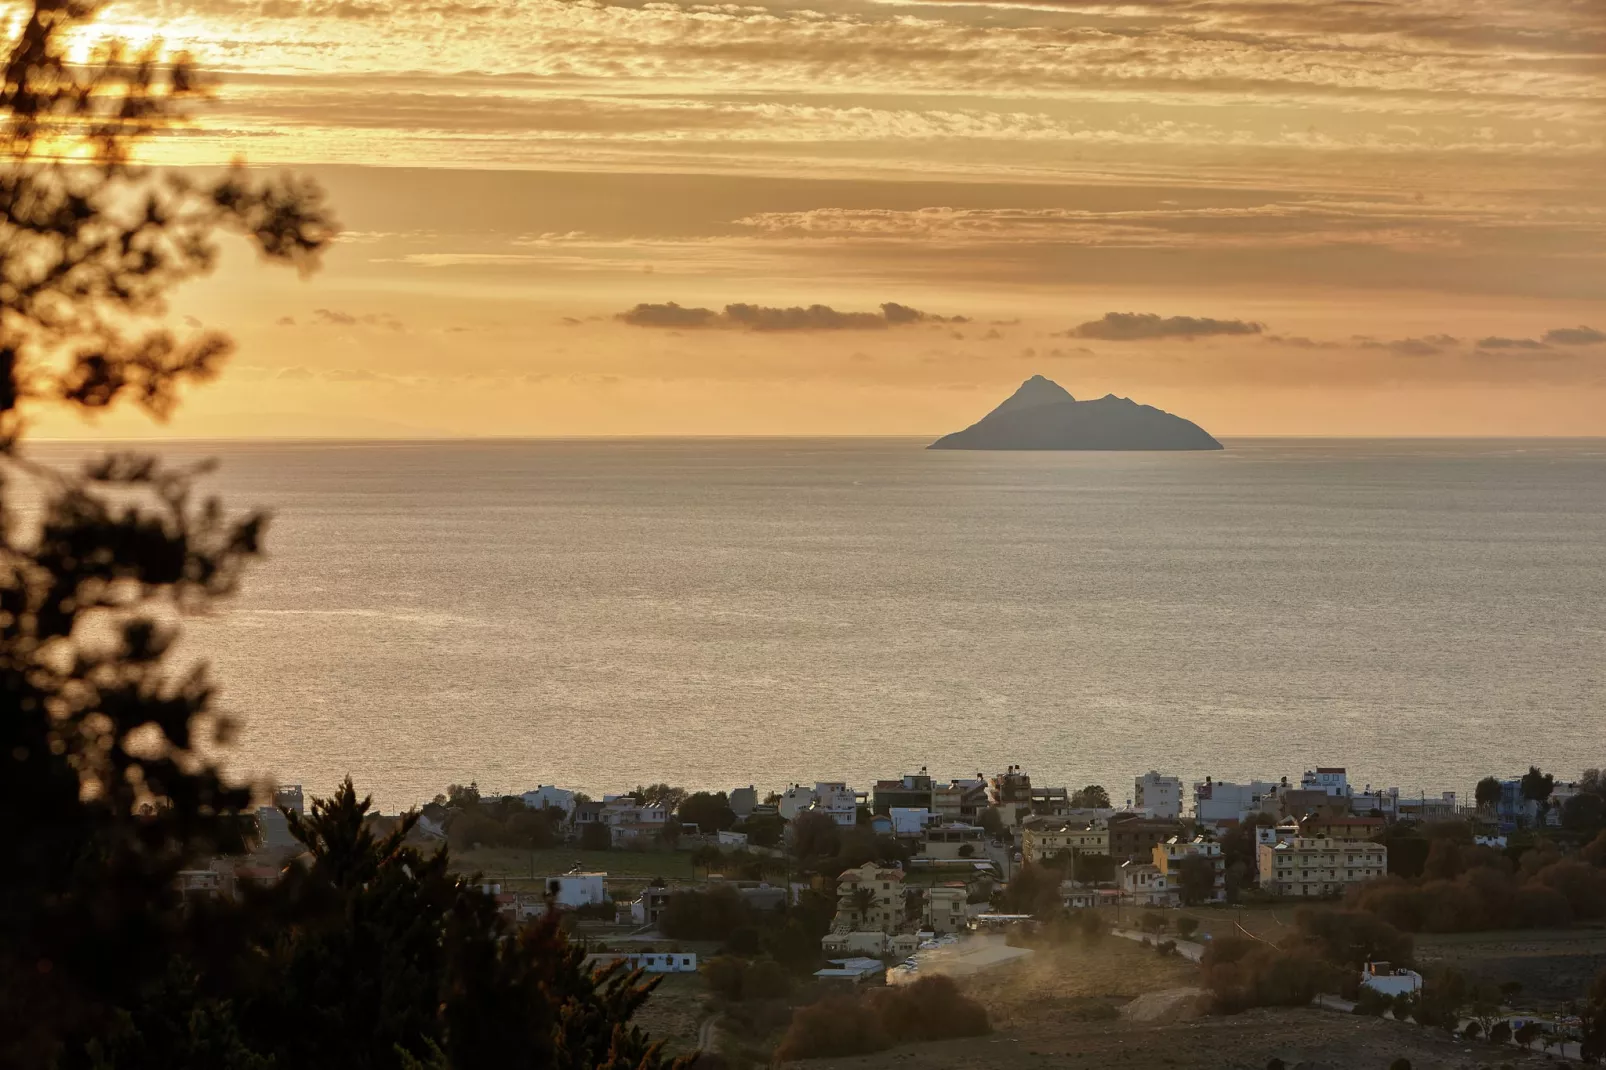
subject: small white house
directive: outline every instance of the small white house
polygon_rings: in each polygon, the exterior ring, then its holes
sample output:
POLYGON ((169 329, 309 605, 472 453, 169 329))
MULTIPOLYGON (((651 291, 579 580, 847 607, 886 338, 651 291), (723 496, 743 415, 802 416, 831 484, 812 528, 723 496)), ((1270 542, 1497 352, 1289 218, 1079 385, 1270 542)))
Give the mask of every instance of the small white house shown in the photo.
POLYGON ((1420 974, 1402 967, 1397 968, 1386 962, 1368 962, 1362 971, 1361 986, 1391 997, 1402 995, 1414 994, 1420 991, 1423 985, 1423 979, 1420 974))
POLYGON ((549 808, 561 810, 566 817, 572 815, 575 808, 575 793, 571 790, 541 784, 536 789, 522 793, 520 797, 523 803, 531 809, 539 810, 549 808))
POLYGON ((543 879, 542 886, 544 895, 553 899, 559 907, 572 908, 600 904, 609 900, 605 888, 606 873, 571 873, 557 876, 550 876, 543 879))
POLYGON ((584 961, 584 968, 592 971, 610 966, 616 962, 623 961, 626 972, 641 969, 648 973, 695 973, 697 969, 697 956, 692 952, 600 952, 587 955, 584 961))

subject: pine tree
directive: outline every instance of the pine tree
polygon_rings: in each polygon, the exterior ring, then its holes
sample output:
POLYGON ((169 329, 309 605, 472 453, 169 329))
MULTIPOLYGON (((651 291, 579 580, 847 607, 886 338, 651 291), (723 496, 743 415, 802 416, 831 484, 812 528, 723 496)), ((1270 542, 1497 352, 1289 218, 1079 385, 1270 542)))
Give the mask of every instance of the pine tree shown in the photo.
POLYGON ((216 500, 196 502, 196 469, 173 469, 148 456, 112 455, 65 474, 34 463, 21 445, 28 413, 53 405, 85 412, 131 401, 160 419, 171 412, 183 387, 215 376, 230 344, 211 332, 180 339, 159 324, 166 294, 212 268, 220 233, 241 233, 268 260, 310 270, 335 230, 314 186, 292 179, 255 183, 238 167, 209 184, 136 166, 138 143, 177 122, 206 92, 188 59, 106 45, 87 63, 68 62, 65 40, 95 18, 98 0, 31 0, 7 57, 0 93, 0 742, 0 809, 10 820, 6 877, 0 881, 0 1065, 9 1068, 145 1067, 268 1070, 290 1067, 553 1067, 559 1070, 653 1070, 660 1053, 629 1020, 653 989, 638 974, 590 973, 559 931, 556 915, 517 935, 496 914, 494 902, 451 872, 445 851, 430 857, 404 844, 411 817, 389 836, 373 836, 351 783, 291 825, 308 851, 279 886, 234 903, 183 903, 174 888, 178 871, 204 857, 242 850, 252 833, 250 788, 227 783, 207 755, 229 738, 204 670, 173 668, 174 618, 227 598, 261 545, 262 516, 227 517, 216 500))

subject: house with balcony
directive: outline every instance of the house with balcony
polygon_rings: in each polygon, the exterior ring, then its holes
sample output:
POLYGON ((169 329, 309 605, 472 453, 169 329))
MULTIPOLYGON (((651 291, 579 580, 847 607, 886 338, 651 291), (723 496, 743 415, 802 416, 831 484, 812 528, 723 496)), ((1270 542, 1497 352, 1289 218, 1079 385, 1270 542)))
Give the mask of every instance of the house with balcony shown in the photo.
POLYGON ((1151 817, 1139 812, 1125 811, 1112 814, 1107 820, 1108 854, 1118 862, 1125 860, 1147 862, 1151 859, 1154 846, 1182 832, 1180 820, 1151 817))
POLYGON ((837 910, 832 925, 833 931, 846 932, 879 931, 889 933, 897 932, 904 928, 906 917, 904 875, 900 869, 883 867, 872 862, 858 868, 844 871, 838 878, 837 910))
POLYGON ((1042 863, 1052 859, 1064 852, 1074 856, 1086 854, 1107 855, 1109 851, 1109 828, 1101 822, 1089 823, 1063 821, 1052 817, 1034 816, 1026 819, 1022 825, 1021 852, 1023 861, 1042 863))
POLYGON ((1180 899, 1183 887, 1183 869, 1193 859, 1204 859, 1211 868, 1213 877, 1209 901, 1222 902, 1226 900, 1225 864, 1220 843, 1201 837, 1191 839, 1175 836, 1154 847, 1151 858, 1153 864, 1165 878, 1167 889, 1175 891, 1180 899))
POLYGON ((1340 895, 1350 886, 1381 878, 1387 874, 1387 847, 1381 844, 1328 838, 1302 837, 1279 843, 1257 845, 1257 870, 1261 889, 1274 895, 1302 898, 1326 897, 1340 895))
POLYGON ((1168 907, 1177 905, 1180 901, 1179 893, 1169 885, 1165 875, 1154 863, 1129 861, 1117 868, 1117 887, 1122 901, 1144 907, 1168 907))

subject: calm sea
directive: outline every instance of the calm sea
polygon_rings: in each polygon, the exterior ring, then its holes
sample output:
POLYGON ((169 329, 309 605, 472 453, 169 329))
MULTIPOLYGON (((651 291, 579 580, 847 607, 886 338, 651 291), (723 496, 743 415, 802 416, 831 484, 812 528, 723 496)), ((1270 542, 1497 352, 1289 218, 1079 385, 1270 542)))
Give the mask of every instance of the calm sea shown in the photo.
POLYGON ((1606 761, 1606 442, 1245 440, 1211 454, 1005 454, 929 452, 905 440, 657 440, 171 446, 169 454, 221 457, 216 484, 231 505, 272 508, 271 554, 226 613, 190 623, 185 652, 211 659, 227 706, 245 722, 231 767, 325 791, 348 772, 390 812, 468 779, 502 791, 553 782, 599 791, 657 780, 712 787, 842 778, 857 785, 926 766, 937 775, 968 775, 1017 763, 1049 784, 1104 783, 1118 801, 1150 767, 1191 778, 1293 775, 1314 764, 1349 766, 1353 780, 1435 792, 1535 762, 1568 776, 1606 761))

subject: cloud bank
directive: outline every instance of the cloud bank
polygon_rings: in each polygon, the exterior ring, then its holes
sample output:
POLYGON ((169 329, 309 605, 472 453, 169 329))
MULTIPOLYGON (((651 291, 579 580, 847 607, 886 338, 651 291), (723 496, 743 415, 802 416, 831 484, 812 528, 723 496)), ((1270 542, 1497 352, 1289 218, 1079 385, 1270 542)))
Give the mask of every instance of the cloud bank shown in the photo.
POLYGON ((1131 341, 1168 338, 1188 338, 1228 335, 1258 335, 1265 329, 1263 324, 1240 320, 1224 320, 1183 316, 1164 317, 1150 313, 1118 313, 1112 312, 1097 320, 1086 322, 1067 332, 1073 337, 1113 341, 1131 341))
POLYGON ((682 329, 731 328, 770 332, 795 331, 873 330, 923 323, 968 323, 967 317, 936 315, 893 302, 882 303, 879 312, 844 312, 825 305, 773 307, 742 303, 727 304, 721 313, 708 308, 688 307, 670 303, 640 303, 615 318, 632 326, 682 329))

